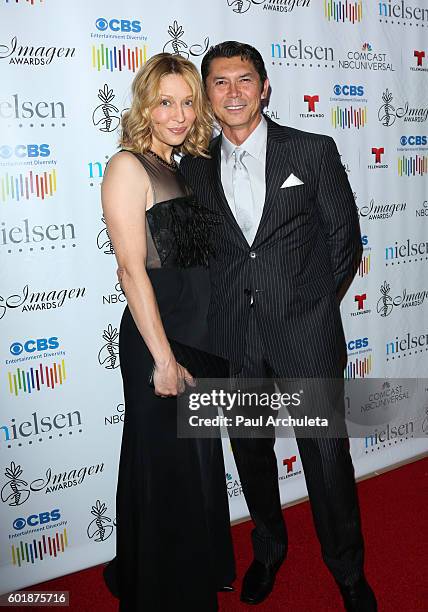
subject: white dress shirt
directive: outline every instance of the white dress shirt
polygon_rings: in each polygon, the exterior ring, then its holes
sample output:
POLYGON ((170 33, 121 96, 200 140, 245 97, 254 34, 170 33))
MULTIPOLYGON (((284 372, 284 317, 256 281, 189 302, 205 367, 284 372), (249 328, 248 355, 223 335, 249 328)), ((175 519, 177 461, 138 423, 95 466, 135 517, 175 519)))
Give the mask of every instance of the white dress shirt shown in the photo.
MULTIPOLYGON (((253 222, 256 228, 259 225, 263 210, 266 190, 265 179, 266 154, 267 140, 267 123, 263 115, 260 122, 255 129, 250 135, 238 148, 246 151, 245 162, 249 174, 253 199, 253 205, 251 213, 255 215, 253 222)), ((222 184, 227 201, 232 212, 236 219, 236 212, 232 181, 232 171, 234 163, 234 150, 238 147, 234 143, 230 142, 222 132, 221 153, 221 178, 222 184)))

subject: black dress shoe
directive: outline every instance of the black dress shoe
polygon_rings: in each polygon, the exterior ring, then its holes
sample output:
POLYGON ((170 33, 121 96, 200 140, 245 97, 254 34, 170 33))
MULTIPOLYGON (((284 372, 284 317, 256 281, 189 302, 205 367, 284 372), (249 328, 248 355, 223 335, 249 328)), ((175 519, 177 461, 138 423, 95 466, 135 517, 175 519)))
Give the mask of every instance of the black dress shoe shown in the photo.
POLYGON ((259 561, 254 559, 244 576, 240 600, 248 604, 257 604, 265 600, 272 590, 274 585, 276 574, 283 561, 282 559, 271 565, 266 565, 259 561))
POLYGON ((377 612, 377 602, 373 591, 364 576, 355 583, 351 585, 343 585, 338 583, 339 588, 342 595, 346 611, 349 612, 377 612))
POLYGON ((235 589, 232 585, 226 584, 228 585, 224 585, 218 588, 218 592, 234 592, 235 590, 235 589))

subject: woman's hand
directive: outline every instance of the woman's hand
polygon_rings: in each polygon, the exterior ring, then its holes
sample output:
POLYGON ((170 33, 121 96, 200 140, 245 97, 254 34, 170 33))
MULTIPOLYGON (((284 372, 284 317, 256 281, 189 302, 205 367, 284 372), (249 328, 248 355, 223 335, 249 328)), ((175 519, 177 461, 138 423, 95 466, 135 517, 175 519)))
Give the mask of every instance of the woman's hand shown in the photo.
POLYGON ((195 386, 195 380, 188 370, 178 363, 172 355, 166 364, 155 367, 153 378, 155 390, 155 394, 161 397, 170 397, 182 394, 185 390, 185 384, 189 384, 191 386, 195 386))

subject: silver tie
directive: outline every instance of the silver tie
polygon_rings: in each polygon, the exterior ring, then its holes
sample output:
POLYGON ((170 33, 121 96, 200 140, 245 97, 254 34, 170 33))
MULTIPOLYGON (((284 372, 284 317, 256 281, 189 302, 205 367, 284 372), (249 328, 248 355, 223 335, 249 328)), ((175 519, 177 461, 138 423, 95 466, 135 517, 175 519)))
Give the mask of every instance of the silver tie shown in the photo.
POLYGON ((247 152, 238 147, 233 151, 234 159, 234 165, 232 171, 232 180, 235 208, 235 217, 248 243, 251 245, 255 236, 255 228, 254 205, 250 179, 248 170, 243 160, 247 152))

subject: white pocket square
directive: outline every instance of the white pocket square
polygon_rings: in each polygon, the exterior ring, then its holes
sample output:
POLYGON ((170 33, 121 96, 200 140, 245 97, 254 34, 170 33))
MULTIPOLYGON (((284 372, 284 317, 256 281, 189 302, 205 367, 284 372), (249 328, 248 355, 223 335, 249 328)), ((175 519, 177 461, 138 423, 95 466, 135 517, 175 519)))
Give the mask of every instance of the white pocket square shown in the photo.
POLYGON ((301 185, 305 184, 301 180, 292 173, 291 173, 282 185, 280 189, 285 188, 301 185))

